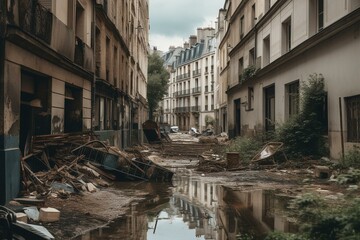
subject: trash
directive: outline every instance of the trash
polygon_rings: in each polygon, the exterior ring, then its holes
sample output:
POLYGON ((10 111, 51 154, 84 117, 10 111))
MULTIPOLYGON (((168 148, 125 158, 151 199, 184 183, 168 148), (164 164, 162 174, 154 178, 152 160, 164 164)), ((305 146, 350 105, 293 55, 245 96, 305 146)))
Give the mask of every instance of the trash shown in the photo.
POLYGON ((21 236, 25 238, 23 239, 41 239, 48 240, 55 239, 54 237, 45 227, 37 225, 30 224, 19 222, 13 224, 13 229, 14 233, 21 233, 21 236))
POLYGON ((284 152, 280 150, 283 145, 283 143, 281 142, 269 142, 264 146, 260 152, 255 155, 251 161, 253 162, 257 162, 271 158, 272 161, 275 165, 275 161, 274 156, 277 152, 281 152, 286 160, 287 160, 287 158, 284 152))
POLYGON ((39 220, 42 222, 54 222, 59 220, 60 218, 60 211, 54 208, 47 207, 49 208, 42 208, 40 209, 39 220))
POLYGON ((27 223, 28 219, 27 214, 19 212, 20 213, 16 213, 16 220, 19 221, 26 223, 27 223))
POLYGON ((28 218, 34 220, 34 221, 38 221, 39 219, 39 212, 37 208, 38 207, 26 207, 25 206, 24 211, 28 218))
POLYGON ((66 191, 70 193, 74 193, 75 192, 73 187, 70 185, 66 183, 53 182, 51 185, 52 189, 57 190, 62 190, 66 191))

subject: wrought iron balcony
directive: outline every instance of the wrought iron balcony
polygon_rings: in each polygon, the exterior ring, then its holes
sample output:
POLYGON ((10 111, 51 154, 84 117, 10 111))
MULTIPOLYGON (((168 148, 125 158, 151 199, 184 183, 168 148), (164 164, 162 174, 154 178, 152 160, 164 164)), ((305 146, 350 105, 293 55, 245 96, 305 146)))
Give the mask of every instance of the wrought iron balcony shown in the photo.
POLYGON ((201 75, 201 70, 199 69, 195 70, 193 72, 193 77, 196 77, 201 75))
POLYGON ((201 87, 194 87, 196 88, 192 88, 192 93, 195 94, 200 94, 201 92, 201 87))
POLYGON ((19 25, 23 30, 32 34, 49 44, 51 43, 52 25, 52 13, 46 9, 46 8, 36 1, 30 0, 19 0, 19 25))

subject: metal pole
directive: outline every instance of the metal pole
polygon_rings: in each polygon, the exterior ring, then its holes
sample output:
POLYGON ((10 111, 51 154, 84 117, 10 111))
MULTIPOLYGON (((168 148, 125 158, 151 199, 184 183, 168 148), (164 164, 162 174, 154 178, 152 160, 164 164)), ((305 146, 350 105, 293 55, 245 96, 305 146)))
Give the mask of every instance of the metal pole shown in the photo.
POLYGON ((342 154, 342 158, 344 158, 345 153, 344 144, 343 131, 343 127, 342 112, 342 104, 341 97, 339 97, 339 104, 340 120, 340 125, 341 141, 341 146, 342 154))

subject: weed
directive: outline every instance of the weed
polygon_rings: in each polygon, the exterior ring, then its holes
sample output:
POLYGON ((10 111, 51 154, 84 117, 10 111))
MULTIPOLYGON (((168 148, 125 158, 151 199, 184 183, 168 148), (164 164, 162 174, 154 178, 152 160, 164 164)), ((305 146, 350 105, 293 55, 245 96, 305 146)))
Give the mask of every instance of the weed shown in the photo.
POLYGON ((346 152, 344 156, 340 159, 340 166, 344 168, 353 167, 355 167, 360 168, 360 147, 355 145, 354 144, 353 148, 346 152))
POLYGON ((255 156, 257 152, 261 149, 262 143, 254 138, 242 137, 237 137, 225 148, 223 153, 230 152, 238 152, 240 153, 240 157, 243 162, 250 162, 251 159, 255 156))

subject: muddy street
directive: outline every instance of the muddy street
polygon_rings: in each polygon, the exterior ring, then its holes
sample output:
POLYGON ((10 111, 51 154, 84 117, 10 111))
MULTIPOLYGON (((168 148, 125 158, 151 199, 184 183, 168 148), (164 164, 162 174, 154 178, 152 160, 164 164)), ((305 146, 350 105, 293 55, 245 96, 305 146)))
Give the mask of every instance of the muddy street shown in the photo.
POLYGON ((58 239, 131 239, 135 240, 152 239, 244 239, 247 235, 253 239, 264 239, 268 233, 273 231, 294 232, 298 230, 295 220, 287 217, 284 210, 288 205, 290 199, 301 193, 309 191, 318 191, 324 195, 339 196, 339 189, 335 189, 324 181, 314 182, 305 185, 302 180, 312 174, 298 171, 284 171, 273 170, 221 172, 213 173, 204 173, 194 170, 199 160, 192 158, 168 157, 164 159, 157 155, 151 155, 152 159, 175 172, 172 183, 128 182, 118 182, 112 186, 91 194, 80 197, 76 197, 65 200, 54 199, 48 204, 61 206, 62 218, 58 223, 45 225, 50 231, 54 232, 58 239))

